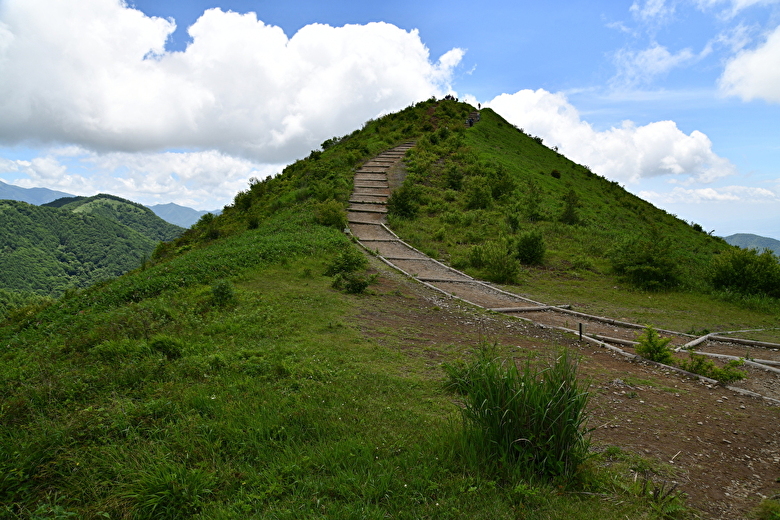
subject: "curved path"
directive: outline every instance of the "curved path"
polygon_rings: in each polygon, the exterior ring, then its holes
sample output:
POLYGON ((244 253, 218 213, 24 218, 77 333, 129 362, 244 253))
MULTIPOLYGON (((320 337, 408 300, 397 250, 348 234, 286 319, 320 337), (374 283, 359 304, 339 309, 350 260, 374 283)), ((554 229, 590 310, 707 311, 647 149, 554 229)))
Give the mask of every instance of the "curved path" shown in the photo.
MULTIPOLYGON (((436 291, 486 309, 507 314, 542 326, 580 335, 581 339, 603 347, 632 360, 640 359, 634 352, 636 334, 643 326, 574 311, 562 306, 550 306, 501 289, 467 275, 429 257, 403 241, 386 226, 387 202, 393 188, 400 184, 398 173, 405 153, 414 146, 414 142, 407 142, 380 154, 368 161, 355 172, 354 187, 348 211, 349 230, 363 247, 373 252, 384 262, 436 291)), ((754 357, 758 351, 761 358, 745 363, 750 377, 738 385, 726 387, 738 393, 762 398, 774 404, 780 404, 780 345, 743 340, 710 334, 700 337, 663 329, 659 330, 672 338, 672 343, 678 350, 705 347, 713 352, 698 352, 706 355, 723 359, 745 356, 746 345, 750 347, 754 357)), ((717 385, 717 381, 687 373, 677 368, 663 365, 665 369, 681 372, 711 385, 717 385)))

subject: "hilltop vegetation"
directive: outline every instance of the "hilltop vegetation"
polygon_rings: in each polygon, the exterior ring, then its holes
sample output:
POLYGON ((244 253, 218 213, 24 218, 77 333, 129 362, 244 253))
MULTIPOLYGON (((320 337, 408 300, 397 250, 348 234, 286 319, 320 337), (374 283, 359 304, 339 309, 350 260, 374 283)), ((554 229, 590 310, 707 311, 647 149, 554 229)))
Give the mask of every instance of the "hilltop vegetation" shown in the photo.
MULTIPOLYGON (((462 438, 456 396, 443 386, 444 373, 416 342, 419 330, 404 331, 400 349, 379 344, 355 324, 360 303, 376 296, 353 296, 332 288, 334 267, 352 245, 343 232, 354 167, 381 151, 414 138, 419 148, 409 154, 409 177, 394 199, 394 225, 424 250, 489 277, 492 261, 525 243, 530 251, 543 242, 544 255, 534 261, 553 271, 608 276, 614 240, 609 225, 629 237, 635 229, 651 238, 653 228, 670 237, 669 249, 681 263, 678 285, 692 287, 709 254, 728 246, 626 194, 621 188, 574 165, 485 110, 478 125, 466 132, 463 122, 473 108, 461 103, 427 101, 371 122, 348 136, 335 137, 273 178, 252 181, 218 217, 207 213, 178 239, 158 245, 149 262, 121 277, 16 309, 0 327, 0 510, 5 517, 154 518, 487 518, 659 518, 671 502, 652 505, 640 484, 606 471, 580 447, 576 458, 535 479, 512 461, 533 456, 514 452, 511 438, 501 454, 463 453, 463 438, 480 438, 476 430, 462 438), (530 194, 539 194, 527 204, 518 203, 530 194)), ((498 345, 495 356, 527 361, 527 374, 503 368, 500 360, 490 359, 472 385, 508 375, 517 384, 538 379, 548 359, 498 345)), ((48 208, 88 222, 108 222, 99 216, 48 208)), ((4 203, 4 211, 31 214, 34 208, 4 203)), ((557 344, 539 337, 530 340, 556 353, 557 344)), ((440 353, 457 368, 458 352, 440 353)), ((647 461, 634 460, 632 468, 649 469, 647 461)))
POLYGON ((169 241, 181 235, 184 230, 182 227, 170 223, 160 218, 149 208, 137 203, 115 196, 107 194, 100 194, 90 197, 79 197, 60 199, 44 205, 61 208, 76 213, 83 213, 100 216, 120 223, 155 241, 169 241))
POLYGON ((517 282, 521 274, 513 259, 558 272, 575 272, 582 276, 616 274, 632 284, 643 289, 682 289, 701 288, 707 264, 713 255, 729 248, 725 242, 704 232, 700 226, 688 224, 629 193, 620 186, 571 161, 545 146, 540 138, 530 136, 509 124, 489 108, 481 111, 481 121, 467 132, 442 129, 419 140, 409 159, 409 174, 401 193, 406 195, 413 210, 393 212, 391 225, 427 253, 480 276, 498 282, 517 282), (537 252, 529 256, 529 248, 537 252))
POLYGON ((184 230, 159 219, 147 208, 116 197, 101 195, 70 201, 59 208, 56 200, 53 206, 37 206, 15 201, 0 201, 0 247, 4 253, 0 257, 0 287, 18 293, 33 293, 39 295, 59 295, 69 288, 84 287, 119 275, 135 268, 153 253, 159 241, 173 239, 184 230))

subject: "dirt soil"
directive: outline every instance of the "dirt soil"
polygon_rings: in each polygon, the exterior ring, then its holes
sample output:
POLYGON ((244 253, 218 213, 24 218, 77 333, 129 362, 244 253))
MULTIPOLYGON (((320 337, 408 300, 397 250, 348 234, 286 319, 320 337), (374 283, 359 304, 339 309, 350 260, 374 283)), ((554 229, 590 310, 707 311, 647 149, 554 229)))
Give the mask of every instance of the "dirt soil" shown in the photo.
POLYGON ((702 519, 746 519, 762 499, 780 494, 780 408, 760 399, 745 397, 719 386, 705 384, 658 367, 627 360, 587 343, 579 343, 576 336, 503 315, 491 313, 442 294, 406 277, 372 257, 372 268, 380 274, 379 284, 372 287, 375 294, 361 298, 358 325, 365 335, 386 346, 401 350, 409 357, 425 357, 429 377, 442 379, 441 362, 467 355, 480 341, 485 340, 516 348, 519 359, 533 352, 547 356, 553 355, 560 346, 570 348, 582 356, 580 374, 592 380, 589 424, 595 450, 614 446, 657 462, 664 470, 657 478, 679 483, 679 489, 688 495, 688 505, 699 511, 702 519))

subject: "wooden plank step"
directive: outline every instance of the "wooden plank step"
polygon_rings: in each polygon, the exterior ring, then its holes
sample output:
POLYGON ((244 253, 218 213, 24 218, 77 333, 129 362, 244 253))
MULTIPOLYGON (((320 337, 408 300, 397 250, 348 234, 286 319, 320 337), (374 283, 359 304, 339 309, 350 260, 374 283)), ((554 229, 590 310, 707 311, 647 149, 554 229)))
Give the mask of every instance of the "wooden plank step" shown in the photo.
POLYGON ((363 207, 356 205, 351 205, 347 210, 351 212, 368 213, 377 213, 386 214, 388 209, 384 208, 363 207))
POLYGON ((438 282, 448 282, 469 283, 481 283, 477 280, 466 278, 445 278, 423 277, 415 277, 419 280, 422 281, 435 283, 438 282))
POLYGON ((554 310, 562 308, 568 309, 572 306, 566 305, 556 306, 548 305, 546 306, 520 307, 510 307, 494 308, 488 309, 495 312, 506 313, 514 313, 533 312, 549 310, 554 310))

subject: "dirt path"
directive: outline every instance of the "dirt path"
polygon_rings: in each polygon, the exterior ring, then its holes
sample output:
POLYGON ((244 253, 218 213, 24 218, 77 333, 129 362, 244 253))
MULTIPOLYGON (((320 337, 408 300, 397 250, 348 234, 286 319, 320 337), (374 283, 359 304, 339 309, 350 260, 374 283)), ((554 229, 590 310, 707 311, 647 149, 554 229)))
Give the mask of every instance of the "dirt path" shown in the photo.
MULTIPOLYGON (((744 518, 760 499, 780 492, 780 451, 777 434, 780 421, 780 399, 780 374, 757 366, 747 366, 747 380, 725 388, 715 382, 691 377, 672 368, 638 360, 632 342, 642 327, 606 318, 584 315, 573 310, 555 309, 475 279, 430 258, 402 241, 385 225, 386 205, 391 189, 386 172, 390 173, 397 188, 401 159, 413 143, 407 143, 377 156, 355 173, 355 188, 348 214, 350 230, 365 248, 376 253, 378 259, 421 284, 404 283, 428 301, 436 301, 436 309, 500 309, 503 316, 482 314, 474 321, 446 318, 443 313, 422 312, 410 319, 409 315, 388 317, 393 312, 376 308, 369 314, 381 316, 378 331, 394 326, 393 321, 412 321, 434 345, 461 342, 474 334, 477 327, 482 335, 487 324, 501 323, 495 331, 504 345, 519 341, 517 331, 523 330, 523 339, 555 336, 555 342, 575 345, 586 357, 585 368, 598 376, 592 409, 594 438, 670 464, 683 490, 690 495, 694 506, 702 510, 708 518, 744 518), (580 323, 585 335, 579 338, 580 323)), ((710 338, 696 347, 716 354, 745 355, 744 345, 710 338)), ((752 357, 780 362, 778 348, 750 346, 752 357)), ((697 338, 665 330, 674 345, 681 346, 697 338)))

